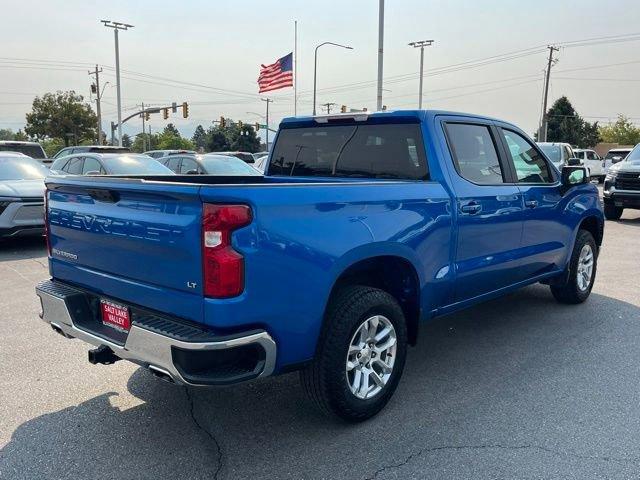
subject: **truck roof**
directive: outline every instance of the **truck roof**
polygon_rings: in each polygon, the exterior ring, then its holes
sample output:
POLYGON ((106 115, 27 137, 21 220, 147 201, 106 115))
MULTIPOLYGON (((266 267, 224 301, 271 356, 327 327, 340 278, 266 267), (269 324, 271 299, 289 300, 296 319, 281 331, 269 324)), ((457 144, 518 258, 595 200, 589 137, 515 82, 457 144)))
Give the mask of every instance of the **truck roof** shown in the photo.
POLYGON ((281 124, 285 125, 301 123, 306 123, 314 121, 317 123, 324 123, 330 120, 348 119, 351 118, 357 121, 363 121, 369 119, 390 119, 394 118, 401 119, 414 119, 418 121, 428 120, 440 115, 467 117, 492 121, 498 121, 504 123, 511 123, 498 119, 482 115, 460 112, 441 110, 388 110, 372 112, 366 111, 361 111, 323 115, 289 117, 283 118, 281 124))

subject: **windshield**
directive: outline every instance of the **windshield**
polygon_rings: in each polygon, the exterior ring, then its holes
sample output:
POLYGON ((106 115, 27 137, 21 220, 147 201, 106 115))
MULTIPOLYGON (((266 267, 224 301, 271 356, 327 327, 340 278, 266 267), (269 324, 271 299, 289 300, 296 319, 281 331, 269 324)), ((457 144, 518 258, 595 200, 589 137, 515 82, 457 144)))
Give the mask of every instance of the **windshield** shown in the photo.
POLYGON ((608 159, 613 159, 613 157, 619 157, 623 159, 626 157, 629 152, 630 151, 622 150, 611 150, 606 154, 605 158, 608 159))
POLYGON ((217 156, 204 156, 200 158, 200 162, 207 172, 208 174, 215 175, 242 176, 247 175, 252 176, 261 174, 257 170, 238 158, 229 156, 215 155, 217 156))
POLYGON ((560 146, 551 144, 539 144, 539 146, 542 150, 552 162, 557 163, 562 162, 562 151, 560 146))
POLYGON ((37 158, 41 159, 46 157, 45 153, 40 145, 26 144, 21 144, 18 143, 14 144, 4 144, 0 145, 0 151, 6 151, 22 153, 32 158, 37 158))
POLYGON ((638 144, 628 155, 625 159, 625 162, 640 163, 640 144, 638 144))
POLYGON ((109 174, 118 175, 136 174, 167 175, 174 175, 172 171, 163 165, 147 156, 130 156, 104 157, 102 160, 107 169, 109 174))
POLYGON ((39 162, 27 157, 0 157, 0 180, 23 180, 42 179, 46 177, 49 171, 48 169, 39 162))

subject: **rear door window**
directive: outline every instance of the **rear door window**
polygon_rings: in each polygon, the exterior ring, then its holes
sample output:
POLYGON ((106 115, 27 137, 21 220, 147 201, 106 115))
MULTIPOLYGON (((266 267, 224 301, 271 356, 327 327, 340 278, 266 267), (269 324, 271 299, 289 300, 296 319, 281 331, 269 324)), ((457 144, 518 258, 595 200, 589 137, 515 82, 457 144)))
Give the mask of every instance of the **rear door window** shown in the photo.
POLYGON ((166 163, 165 165, 170 169, 175 172, 178 173, 181 159, 181 157, 170 157, 166 163))
POLYGON ((179 172, 181 174, 186 174, 191 171, 199 171, 197 162, 194 160, 190 158, 186 157, 183 157, 179 172))
POLYGON ((412 180, 425 180, 429 178, 427 163, 422 135, 418 124, 385 124, 365 125, 340 125, 282 129, 275 144, 269 168, 269 175, 380 178, 392 178, 412 180))
POLYGON ((554 183, 554 178, 546 161, 540 153, 524 137, 517 133, 509 130, 502 129, 502 134, 505 141, 508 153, 513 163, 517 177, 518 183, 554 183))
POLYGON ((77 157, 70 159, 64 169, 64 171, 70 174, 79 175, 82 173, 84 159, 81 157, 77 157))
POLYGON ((105 172, 100 163, 97 159, 90 157, 85 157, 84 162, 82 173, 85 175, 91 172, 98 172, 104 174, 105 172))
POLYGON ((465 179, 476 184, 487 185, 504 183, 504 176, 494 141, 489 126, 476 124, 450 123, 446 125, 447 135, 457 171, 465 179))

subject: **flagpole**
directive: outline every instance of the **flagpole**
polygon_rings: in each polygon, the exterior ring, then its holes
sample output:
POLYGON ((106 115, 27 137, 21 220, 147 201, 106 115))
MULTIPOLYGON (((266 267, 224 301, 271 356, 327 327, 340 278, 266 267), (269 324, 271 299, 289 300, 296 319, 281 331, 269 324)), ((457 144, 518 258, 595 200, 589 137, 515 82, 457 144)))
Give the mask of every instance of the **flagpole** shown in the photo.
POLYGON ((294 22, 294 57, 293 61, 294 65, 294 116, 297 116, 297 70, 298 57, 297 52, 297 19, 294 22))

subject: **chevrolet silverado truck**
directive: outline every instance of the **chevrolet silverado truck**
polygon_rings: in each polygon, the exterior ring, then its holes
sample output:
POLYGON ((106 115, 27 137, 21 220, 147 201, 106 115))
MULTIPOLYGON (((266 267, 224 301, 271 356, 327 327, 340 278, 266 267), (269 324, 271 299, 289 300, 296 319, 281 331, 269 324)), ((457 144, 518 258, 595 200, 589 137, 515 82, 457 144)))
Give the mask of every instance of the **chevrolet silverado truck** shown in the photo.
POLYGON ((606 218, 610 220, 619 220, 625 208, 640 210, 640 144, 637 144, 624 160, 614 164, 609 169, 605 179, 603 191, 604 213, 606 218))
POLYGON ((408 346, 416 344, 420 322, 464 308, 537 282, 548 284, 557 301, 573 304, 585 301, 592 290, 605 221, 595 185, 590 185, 585 167, 569 165, 557 170, 527 135, 512 124, 481 116, 433 111, 397 111, 283 119, 263 177, 189 175, 109 177, 52 177, 47 180, 46 208, 50 279, 36 287, 42 304, 41 318, 60 334, 92 344, 89 361, 106 365, 124 358, 175 384, 191 386, 226 385, 299 369, 303 387, 320 409, 349 421, 360 421, 375 415, 386 405, 401 379, 408 346))

